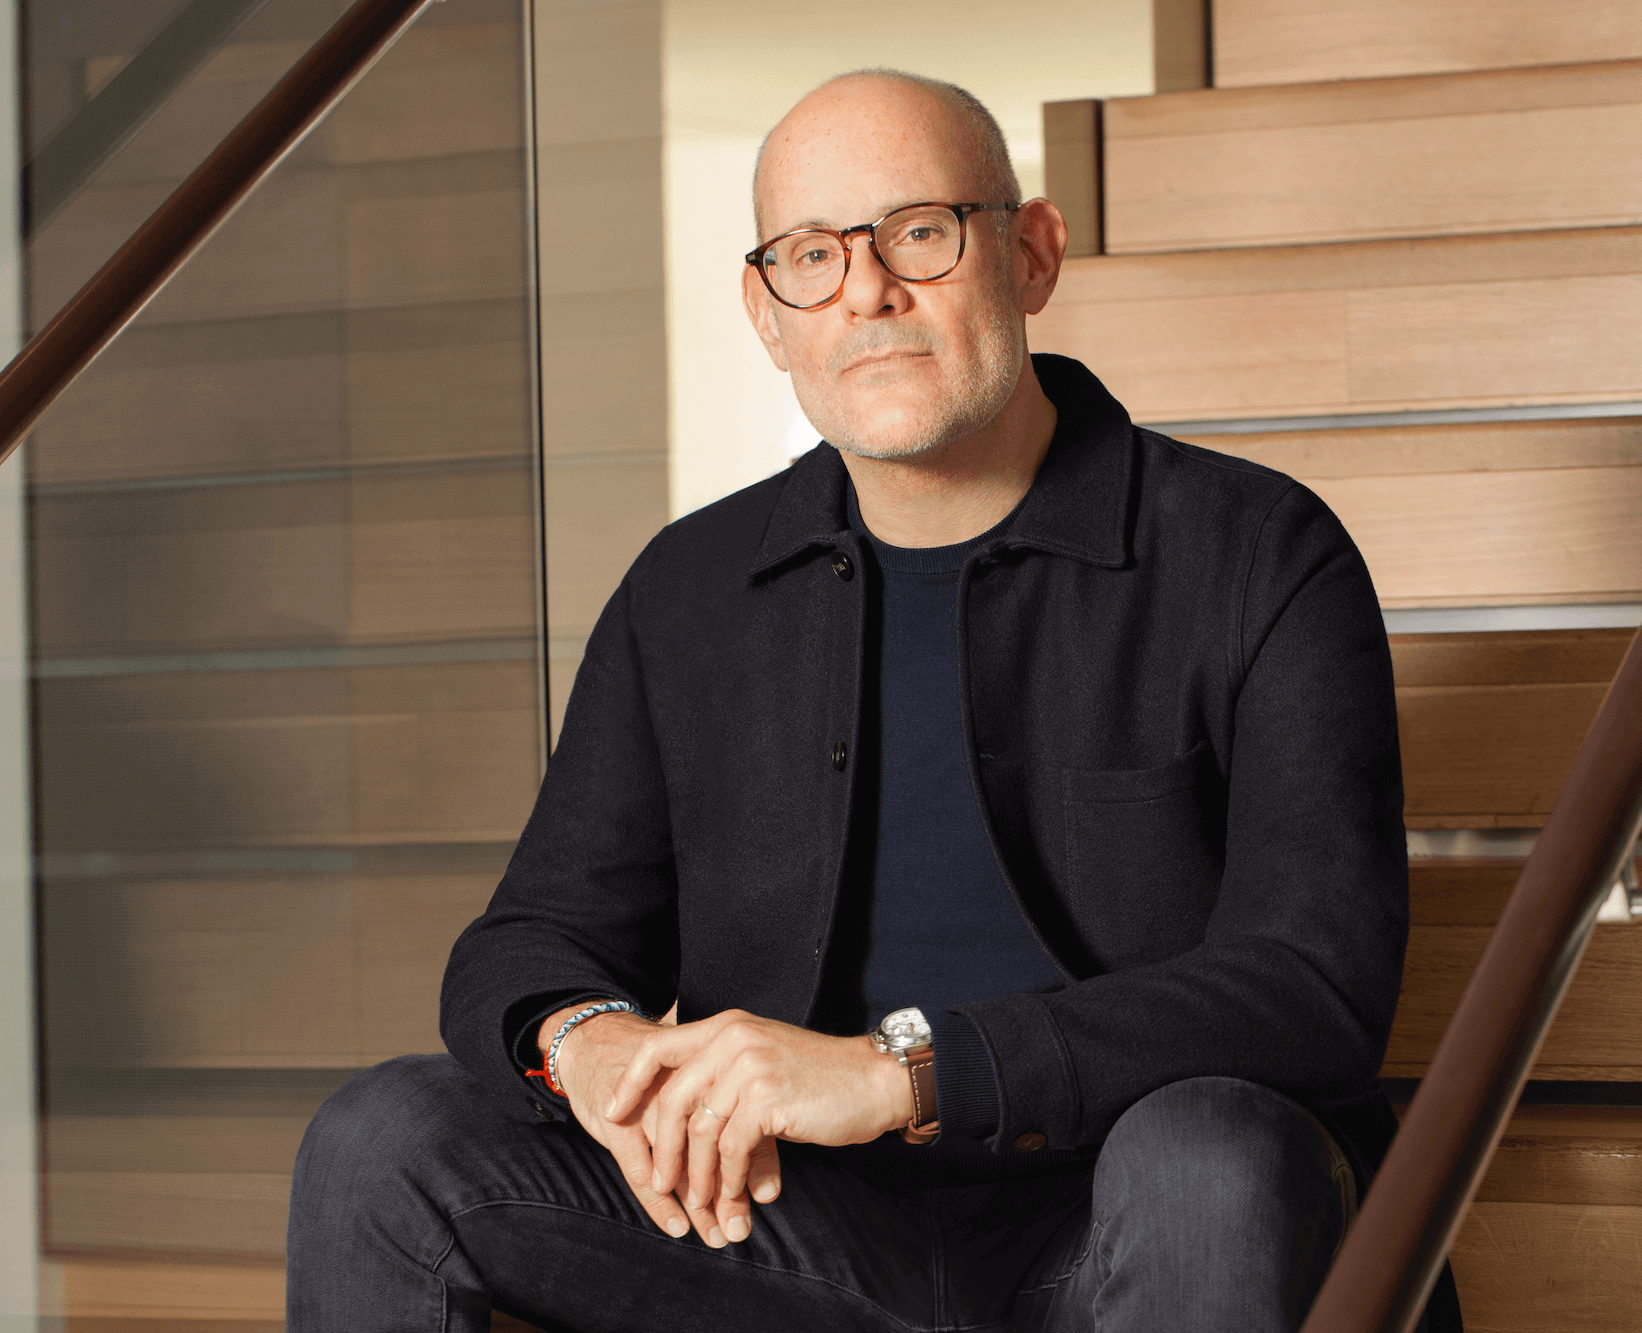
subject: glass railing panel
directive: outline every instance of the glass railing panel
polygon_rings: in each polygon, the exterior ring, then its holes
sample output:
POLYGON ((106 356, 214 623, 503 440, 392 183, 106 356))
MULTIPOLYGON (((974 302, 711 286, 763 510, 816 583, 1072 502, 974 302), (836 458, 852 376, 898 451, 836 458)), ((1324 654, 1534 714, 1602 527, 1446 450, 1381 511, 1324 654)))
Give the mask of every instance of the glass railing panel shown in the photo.
MULTIPOLYGON (((47 1247, 59 1257, 109 1252, 267 1258, 281 1253, 289 1167, 306 1117, 352 1070, 400 1053, 437 1050, 438 981, 453 938, 487 900, 532 802, 543 759, 540 558, 521 11, 519 0, 450 0, 431 8, 39 423, 27 446, 45 1083, 47 1247)), ((274 22, 307 13, 316 29, 343 6, 269 2, 55 219, 27 257, 31 292, 66 294, 188 163, 157 142, 166 117, 196 88, 239 110, 257 87, 298 53, 274 22)))
POLYGON ((25 158, 19 180, 25 237, 41 257, 28 311, 31 332, 41 327, 345 10, 349 0, 23 0, 25 158))

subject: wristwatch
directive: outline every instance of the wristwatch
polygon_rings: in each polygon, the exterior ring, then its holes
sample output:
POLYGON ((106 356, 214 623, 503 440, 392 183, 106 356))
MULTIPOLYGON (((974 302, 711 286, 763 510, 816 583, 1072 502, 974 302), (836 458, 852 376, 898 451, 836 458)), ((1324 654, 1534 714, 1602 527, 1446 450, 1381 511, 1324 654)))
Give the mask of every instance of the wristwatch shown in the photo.
POLYGON ((939 1134, 939 1121, 935 1118, 937 1102, 932 1028, 919 1008, 909 1007, 889 1013, 869 1035, 875 1049, 881 1053, 895 1056, 908 1071, 912 1087, 914 1110, 913 1118, 900 1131, 903 1138, 910 1144, 928 1144, 939 1134))

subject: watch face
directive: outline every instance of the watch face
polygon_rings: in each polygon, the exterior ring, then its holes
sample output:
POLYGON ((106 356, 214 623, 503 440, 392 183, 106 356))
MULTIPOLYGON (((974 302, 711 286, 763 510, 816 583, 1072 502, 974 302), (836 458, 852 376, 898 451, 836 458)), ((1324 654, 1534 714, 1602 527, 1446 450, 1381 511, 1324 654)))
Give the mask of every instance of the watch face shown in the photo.
POLYGON ((930 1045, 933 1037, 932 1029, 919 1008, 911 1007, 892 1012, 882 1020, 879 1030, 886 1045, 892 1050, 899 1050, 930 1045))

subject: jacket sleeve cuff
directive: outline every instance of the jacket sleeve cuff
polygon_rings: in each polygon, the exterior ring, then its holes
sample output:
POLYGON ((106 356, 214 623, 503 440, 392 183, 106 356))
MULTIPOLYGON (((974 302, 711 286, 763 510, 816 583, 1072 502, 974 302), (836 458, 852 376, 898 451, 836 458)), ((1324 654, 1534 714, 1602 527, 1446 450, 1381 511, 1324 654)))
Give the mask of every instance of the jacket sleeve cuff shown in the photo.
POLYGON ((942 1135, 979 1139, 992 1136, 998 1121, 999 1097, 996 1073, 991 1056, 974 1022, 958 1013, 938 1012, 928 1016, 934 1038, 937 1109, 942 1135))
MULTIPOLYGON (((522 1076, 528 1071, 543 1069, 545 1056, 539 1045, 539 1034, 542 1024, 554 1014, 570 1007, 596 1003, 609 997, 587 993, 581 994, 569 993, 561 997, 550 995, 537 998, 539 1006, 525 1011, 532 1014, 518 1030, 512 1044, 511 1051, 514 1063, 522 1076)), ((528 1081, 539 1090, 546 1091, 545 1079, 535 1078, 528 1081)))

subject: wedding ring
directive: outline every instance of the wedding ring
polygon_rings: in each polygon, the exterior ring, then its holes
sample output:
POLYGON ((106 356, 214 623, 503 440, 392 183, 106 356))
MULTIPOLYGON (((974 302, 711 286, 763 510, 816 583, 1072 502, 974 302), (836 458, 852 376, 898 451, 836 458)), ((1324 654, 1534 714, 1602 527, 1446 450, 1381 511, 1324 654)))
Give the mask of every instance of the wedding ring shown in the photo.
POLYGON ((724 1117, 721 1116, 704 1103, 701 1103, 701 1109, 717 1120, 723 1121, 724 1117))

